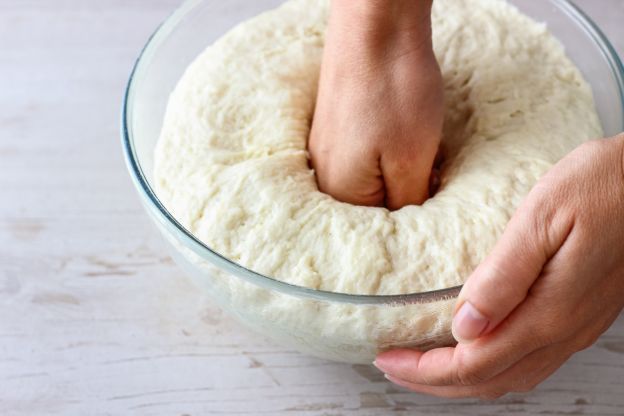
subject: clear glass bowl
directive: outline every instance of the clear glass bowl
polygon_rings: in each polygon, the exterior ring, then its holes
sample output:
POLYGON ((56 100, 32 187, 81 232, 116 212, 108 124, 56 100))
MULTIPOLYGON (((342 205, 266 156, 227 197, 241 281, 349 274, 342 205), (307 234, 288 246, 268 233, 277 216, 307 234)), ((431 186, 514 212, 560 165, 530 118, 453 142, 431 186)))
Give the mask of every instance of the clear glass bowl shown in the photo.
MULTIPOLYGON (((171 15, 154 33, 139 56, 127 86, 122 113, 122 138, 125 155, 130 174, 147 212, 167 241, 172 255, 179 265, 225 309, 253 328, 302 351, 333 360, 357 363, 370 363, 378 351, 394 347, 410 347, 426 349, 453 343, 448 322, 459 286, 435 291, 392 296, 368 296, 326 292, 288 284, 249 270, 218 254, 197 239, 172 216, 159 200, 151 185, 154 148, 158 139, 168 98, 186 68, 198 54, 230 28, 242 21, 281 4, 283 0, 189 0, 171 15), (433 328, 425 337, 423 328, 433 328)), ((580 10, 567 0, 512 0, 513 4, 534 19, 544 22, 565 46, 569 57, 575 62, 591 85, 605 134, 612 135, 624 130, 624 69, 612 46, 594 23, 580 10)))

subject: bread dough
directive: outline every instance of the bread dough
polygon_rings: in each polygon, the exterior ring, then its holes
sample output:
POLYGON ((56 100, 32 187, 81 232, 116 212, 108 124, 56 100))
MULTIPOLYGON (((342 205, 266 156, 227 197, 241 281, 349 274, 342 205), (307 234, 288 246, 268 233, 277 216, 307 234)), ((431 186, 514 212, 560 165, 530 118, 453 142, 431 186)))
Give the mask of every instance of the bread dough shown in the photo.
MULTIPOLYGON (((444 76, 446 108, 443 143, 447 153, 439 192, 421 206, 407 206, 397 211, 342 203, 319 191, 308 163, 306 143, 314 108, 328 7, 327 0, 290 0, 280 7, 242 23, 209 47, 190 65, 171 96, 156 152, 155 173, 157 195, 179 222, 213 250, 249 269, 299 286, 353 294, 404 294, 454 286, 462 283, 494 245, 517 206, 540 177, 563 156, 584 141, 602 135, 589 86, 544 24, 536 23, 503 0, 435 0, 433 10, 433 44, 444 76)), ((334 336, 354 343, 367 341, 373 346, 365 351, 351 352, 354 362, 367 361, 379 345, 379 326, 396 327, 408 311, 354 313, 354 308, 319 310, 318 305, 307 309, 303 303, 250 295, 251 287, 229 281, 228 293, 261 316, 294 321, 328 338, 334 336)), ((411 337, 425 339, 442 330, 448 335, 450 313, 446 305, 443 316, 403 324, 403 330, 421 331, 411 337)), ((385 332, 385 337, 395 344, 400 335, 385 332)))
POLYGON ((443 72, 447 106, 444 143, 448 152, 439 193, 421 206, 409 206, 393 213, 383 208, 360 207, 340 202, 318 191, 313 172, 308 166, 306 143, 315 102, 328 3, 315 0, 292 0, 275 10, 263 14, 236 27, 202 53, 187 70, 170 99, 156 155, 155 173, 158 197, 186 228, 217 252, 250 269, 296 285, 352 294, 403 294, 459 285, 491 249, 517 206, 540 176, 564 155, 585 140, 601 135, 590 89, 546 27, 529 19, 501 0, 435 0, 433 12, 433 35, 435 50, 443 72))

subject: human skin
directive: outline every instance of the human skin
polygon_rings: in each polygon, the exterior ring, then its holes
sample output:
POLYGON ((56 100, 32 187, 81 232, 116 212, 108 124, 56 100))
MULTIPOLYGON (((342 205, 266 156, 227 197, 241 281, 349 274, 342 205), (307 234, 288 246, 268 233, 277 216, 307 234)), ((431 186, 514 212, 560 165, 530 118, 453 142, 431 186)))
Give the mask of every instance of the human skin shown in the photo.
POLYGON ((456 304, 452 330, 459 343, 454 347, 440 348, 424 352, 405 349, 389 351, 378 356, 374 364, 392 381, 413 391, 449 398, 464 397, 496 398, 513 391, 529 391, 549 376, 575 353, 592 345, 602 333, 608 329, 624 307, 624 133, 614 138, 591 141, 582 145, 559 162, 537 183, 511 219, 503 235, 490 254, 466 281, 456 304))
POLYGON ((441 73, 433 52, 431 40, 431 12, 432 0, 357 0, 332 0, 316 105, 308 146, 319 189, 341 201, 358 205, 381 206, 394 210, 410 204, 422 204, 429 196, 430 186, 435 180, 432 171, 439 146, 443 120, 443 90, 441 73))

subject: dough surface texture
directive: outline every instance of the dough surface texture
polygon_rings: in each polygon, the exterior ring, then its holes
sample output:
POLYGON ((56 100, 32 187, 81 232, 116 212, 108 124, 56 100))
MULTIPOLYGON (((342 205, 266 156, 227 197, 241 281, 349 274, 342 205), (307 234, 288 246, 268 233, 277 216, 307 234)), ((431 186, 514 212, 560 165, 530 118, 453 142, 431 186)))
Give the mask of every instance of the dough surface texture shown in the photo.
MULTIPOLYGON (((602 136, 590 88, 561 46, 544 25, 532 20, 503 0, 435 0, 433 12, 433 45, 444 76, 446 109, 443 144, 446 154, 440 191, 422 206, 409 206, 392 213, 384 208, 359 207, 341 203, 318 191, 313 171, 308 166, 306 143, 314 108, 328 7, 328 0, 290 0, 281 6, 238 25, 202 53, 186 70, 171 96, 156 151, 155 174, 157 195, 178 221, 213 250, 251 270, 295 285, 350 294, 405 294, 455 286, 462 283, 493 247, 516 208, 541 176, 562 157, 584 141, 602 136)), ((352 310, 348 323, 338 324, 345 311, 305 310, 304 305, 286 307, 283 299, 263 299, 239 292, 252 289, 229 286, 234 296, 248 304, 256 303, 260 314, 318 314, 318 329, 331 338, 327 325, 342 331, 345 338, 379 344, 378 333, 371 327, 382 321, 389 329, 400 316, 374 310, 365 325, 352 310)), ((449 327, 448 307, 442 315, 418 324, 422 338, 449 327)), ((313 331, 316 324, 311 319, 302 323, 313 331)))

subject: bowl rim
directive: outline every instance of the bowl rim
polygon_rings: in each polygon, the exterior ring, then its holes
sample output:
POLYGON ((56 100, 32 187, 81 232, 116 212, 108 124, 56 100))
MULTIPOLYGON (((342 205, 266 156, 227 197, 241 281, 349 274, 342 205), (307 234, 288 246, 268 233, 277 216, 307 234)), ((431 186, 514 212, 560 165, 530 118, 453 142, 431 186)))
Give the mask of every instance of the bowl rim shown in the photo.
MULTIPOLYGON (((144 173, 137 156, 132 133, 132 107, 137 73, 141 70, 143 64, 153 53, 159 44, 193 8, 200 4, 202 0, 186 0, 155 29, 142 49, 133 66, 125 89, 121 111, 121 138, 125 162, 133 182, 141 197, 145 208, 155 216, 151 217, 170 231, 197 255, 241 279, 255 285, 291 296, 328 302, 371 305, 392 304, 418 304, 451 299, 457 297, 463 285, 421 292, 391 295, 364 295, 320 290, 292 284, 258 273, 239 264, 218 253, 202 242, 174 218, 157 196, 144 173)), ((581 26, 598 47, 611 69, 618 85, 621 104, 624 109, 624 66, 613 46, 603 32, 588 16, 585 12, 570 0, 552 0, 571 18, 581 26)))

